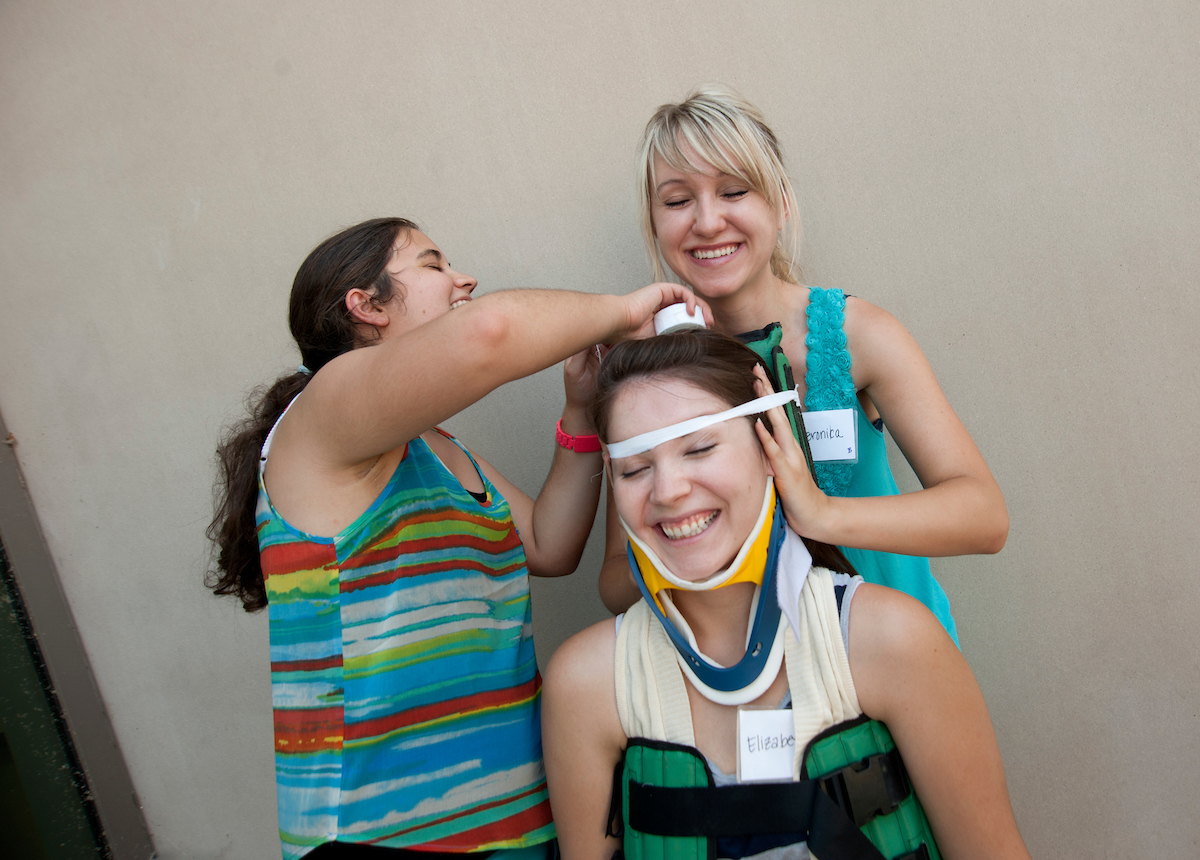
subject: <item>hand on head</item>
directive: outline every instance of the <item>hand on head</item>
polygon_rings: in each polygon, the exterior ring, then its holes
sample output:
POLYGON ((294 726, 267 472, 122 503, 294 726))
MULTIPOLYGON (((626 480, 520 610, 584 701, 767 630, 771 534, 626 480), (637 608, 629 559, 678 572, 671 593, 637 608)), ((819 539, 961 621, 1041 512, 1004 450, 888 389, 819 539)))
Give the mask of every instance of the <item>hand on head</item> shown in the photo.
MULTIPOLYGON (((563 366, 566 407, 577 409, 581 415, 585 415, 595 395, 596 387, 596 380, 602 358, 609 350, 608 345, 598 344, 581 351, 566 359, 563 366)), ((589 419, 586 429, 589 433, 594 432, 589 419)))
MULTIPOLYGON (((775 407, 766 413, 773 429, 769 432, 761 419, 755 422, 755 430, 771 468, 788 523, 794 532, 802 536, 813 536, 813 523, 818 522, 828 504, 828 498, 816 484, 799 443, 793 434, 783 407, 775 407)), ((760 396, 770 394, 773 389, 762 367, 757 364, 754 369, 756 393, 760 396)))

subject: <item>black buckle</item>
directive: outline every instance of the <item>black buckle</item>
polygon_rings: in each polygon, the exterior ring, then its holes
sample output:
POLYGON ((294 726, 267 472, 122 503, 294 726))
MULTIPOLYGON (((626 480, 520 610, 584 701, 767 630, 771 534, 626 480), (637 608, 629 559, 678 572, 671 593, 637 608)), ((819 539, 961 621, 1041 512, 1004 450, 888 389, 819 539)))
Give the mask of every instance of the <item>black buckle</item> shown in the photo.
POLYGON ((907 777, 899 751, 894 749, 888 753, 872 756, 845 767, 818 780, 820 787, 860 828, 877 816, 891 814, 910 793, 907 777))

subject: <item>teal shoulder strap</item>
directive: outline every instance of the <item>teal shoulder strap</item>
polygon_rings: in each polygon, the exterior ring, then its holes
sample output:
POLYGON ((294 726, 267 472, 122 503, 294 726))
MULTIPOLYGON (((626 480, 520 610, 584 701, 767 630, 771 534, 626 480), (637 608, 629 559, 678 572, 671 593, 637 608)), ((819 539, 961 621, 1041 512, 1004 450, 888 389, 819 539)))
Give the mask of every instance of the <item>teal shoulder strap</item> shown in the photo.
MULTIPOLYGON (((812 287, 809 292, 809 302, 806 309, 807 333, 806 338, 805 411, 856 408, 857 394, 851 372, 851 359, 844 330, 845 297, 841 290, 812 287)), ((818 485, 829 495, 844 496, 852 480, 853 468, 851 463, 816 463, 815 473, 818 485)))

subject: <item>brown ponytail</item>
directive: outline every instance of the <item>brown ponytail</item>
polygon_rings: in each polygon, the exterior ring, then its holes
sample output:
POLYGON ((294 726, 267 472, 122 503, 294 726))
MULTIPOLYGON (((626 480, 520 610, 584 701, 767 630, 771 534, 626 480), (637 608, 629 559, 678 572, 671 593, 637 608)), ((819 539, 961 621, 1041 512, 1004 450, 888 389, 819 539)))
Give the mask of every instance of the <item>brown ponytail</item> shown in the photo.
POLYGON ((302 391, 312 376, 330 360, 362 344, 361 329, 356 327, 345 304, 346 293, 356 288, 368 291, 377 303, 386 303, 396 292, 396 286, 385 270, 398 235, 419 229, 414 222, 400 218, 380 218, 358 224, 325 240, 306 257, 295 277, 289 303, 289 326, 309 373, 295 372, 279 378, 272 386, 255 389, 246 400, 249 416, 226 431, 217 450, 218 478, 214 493, 215 515, 205 534, 215 545, 215 567, 207 572, 205 583, 216 595, 237 595, 247 612, 260 610, 268 604, 260 561, 255 517, 258 499, 258 469, 261 449, 270 430, 293 399, 302 391))

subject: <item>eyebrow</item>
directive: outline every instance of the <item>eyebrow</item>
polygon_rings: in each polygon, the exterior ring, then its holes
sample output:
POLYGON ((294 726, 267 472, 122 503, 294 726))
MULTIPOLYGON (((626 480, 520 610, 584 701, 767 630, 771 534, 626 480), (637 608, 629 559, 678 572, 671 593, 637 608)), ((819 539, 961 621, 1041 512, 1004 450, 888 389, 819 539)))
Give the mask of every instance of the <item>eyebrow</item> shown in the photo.
MULTIPOLYGON (((677 183, 682 184, 686 184, 685 179, 675 178, 665 180, 657 185, 655 191, 661 193, 662 189, 666 186, 677 183)), ((718 180, 725 178, 741 179, 737 176, 719 170, 715 178, 718 180)))
POLYGON ((444 259, 443 254, 437 249, 430 248, 423 251, 417 256, 417 260, 420 261, 430 257, 440 260, 444 259))

